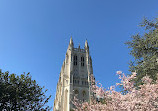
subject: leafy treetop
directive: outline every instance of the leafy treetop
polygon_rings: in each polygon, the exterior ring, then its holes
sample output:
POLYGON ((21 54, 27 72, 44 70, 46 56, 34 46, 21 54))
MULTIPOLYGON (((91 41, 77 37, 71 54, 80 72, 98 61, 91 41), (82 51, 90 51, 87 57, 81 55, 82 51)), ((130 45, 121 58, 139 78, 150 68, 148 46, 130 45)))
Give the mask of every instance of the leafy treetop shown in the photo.
POLYGON ((3 73, 1 69, 0 72, 0 111, 6 110, 9 111, 49 111, 51 108, 45 104, 47 103, 51 96, 47 97, 45 95, 46 89, 43 93, 43 88, 45 87, 40 87, 36 82, 34 79, 33 81, 29 73, 25 74, 25 73, 18 76, 14 74, 9 74, 9 72, 8 71, 3 73))

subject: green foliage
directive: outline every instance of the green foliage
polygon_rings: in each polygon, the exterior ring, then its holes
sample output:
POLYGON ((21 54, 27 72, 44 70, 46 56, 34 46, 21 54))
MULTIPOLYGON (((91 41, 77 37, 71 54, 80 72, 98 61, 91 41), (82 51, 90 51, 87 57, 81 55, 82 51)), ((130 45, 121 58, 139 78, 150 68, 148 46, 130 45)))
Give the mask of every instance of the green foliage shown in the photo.
POLYGON ((127 47, 132 49, 130 53, 134 58, 135 60, 130 63, 130 70, 131 72, 136 71, 137 73, 137 78, 135 79, 136 83, 136 85, 137 87, 140 83, 141 85, 141 78, 142 78, 146 75, 147 75, 155 81, 157 79, 158 71, 158 18, 157 18, 152 21, 145 19, 144 20, 140 25, 143 29, 144 27, 144 33, 142 34, 137 34, 132 36, 132 40, 125 43, 129 46, 127 47))
POLYGON ((48 97, 48 99, 45 95, 46 89, 43 93, 43 88, 45 87, 40 87, 36 82, 35 80, 32 80, 29 73, 27 74, 22 74, 19 76, 14 75, 16 74, 9 74, 9 72, 5 72, 3 73, 0 69, 0 111, 3 111, 4 109, 8 111, 48 111, 51 109, 48 105, 47 107, 46 104, 50 98, 51 96, 48 97))

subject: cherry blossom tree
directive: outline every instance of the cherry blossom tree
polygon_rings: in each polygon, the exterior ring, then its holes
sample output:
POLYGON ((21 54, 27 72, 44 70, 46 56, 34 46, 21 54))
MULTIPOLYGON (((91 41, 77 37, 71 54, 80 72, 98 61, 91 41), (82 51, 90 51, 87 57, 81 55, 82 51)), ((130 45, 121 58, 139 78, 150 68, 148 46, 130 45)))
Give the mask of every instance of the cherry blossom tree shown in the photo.
POLYGON ((153 85, 152 80, 149 76, 142 77, 143 84, 139 86, 139 88, 134 87, 134 84, 136 84, 132 81, 135 77, 136 79, 136 72, 133 72, 130 76, 126 76, 122 71, 117 71, 117 75, 118 75, 121 82, 116 84, 115 86, 111 86, 107 91, 100 83, 92 84, 91 85, 91 89, 93 92, 95 96, 94 97, 90 102, 79 102, 79 100, 75 97, 73 101, 74 106, 75 104, 76 109, 73 110, 77 111, 158 111, 158 79, 153 85), (124 91, 128 92, 124 94, 124 93, 116 91, 115 88, 120 85, 123 87, 124 91))

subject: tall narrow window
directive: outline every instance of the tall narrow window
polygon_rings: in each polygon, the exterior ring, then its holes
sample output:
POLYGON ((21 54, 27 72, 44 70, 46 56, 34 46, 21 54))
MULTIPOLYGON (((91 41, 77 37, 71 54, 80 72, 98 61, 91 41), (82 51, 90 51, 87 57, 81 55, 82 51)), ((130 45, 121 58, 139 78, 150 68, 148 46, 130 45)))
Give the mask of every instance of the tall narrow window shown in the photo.
POLYGON ((75 95, 78 99, 79 93, 80 92, 76 89, 74 92, 75 95))
POLYGON ((75 54, 74 59, 74 65, 77 65, 77 56, 75 54))
POLYGON ((76 89, 74 92, 77 97, 78 97, 79 93, 80 92, 76 89))
POLYGON ((84 57, 81 57, 81 66, 84 66, 84 57))

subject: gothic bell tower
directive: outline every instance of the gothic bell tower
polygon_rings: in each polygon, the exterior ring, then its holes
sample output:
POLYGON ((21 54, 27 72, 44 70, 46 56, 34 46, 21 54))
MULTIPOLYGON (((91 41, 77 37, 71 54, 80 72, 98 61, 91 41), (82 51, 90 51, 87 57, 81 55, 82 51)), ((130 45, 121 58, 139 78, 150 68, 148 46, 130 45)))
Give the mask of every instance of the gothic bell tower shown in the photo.
POLYGON ((90 85, 90 76, 93 76, 93 72, 92 61, 91 57, 89 53, 89 48, 87 40, 85 41, 85 45, 84 49, 80 49, 80 44, 78 48, 74 48, 74 44, 72 38, 73 37, 71 37, 67 51, 65 57, 65 59, 62 66, 59 78, 57 85, 56 92, 56 96, 54 102, 54 106, 53 111, 69 111, 74 107, 71 101, 73 99, 74 95, 77 95, 77 98, 82 101, 84 102, 86 101, 90 101, 91 96, 90 85))

